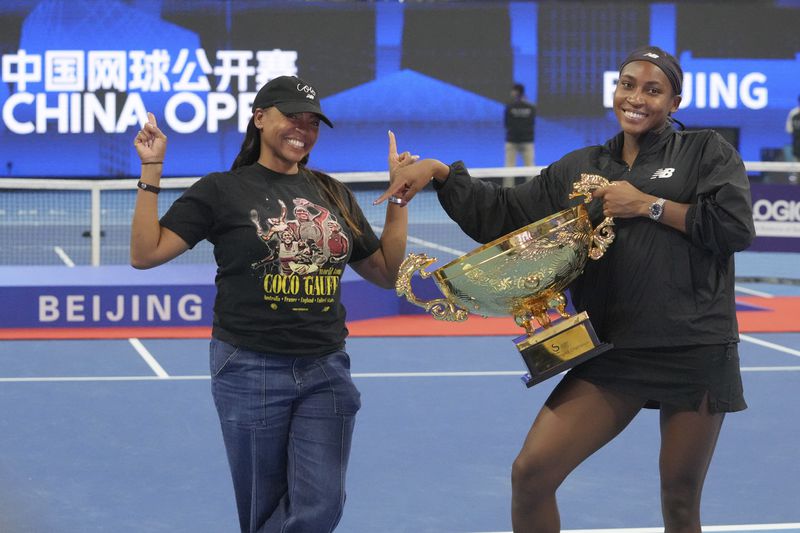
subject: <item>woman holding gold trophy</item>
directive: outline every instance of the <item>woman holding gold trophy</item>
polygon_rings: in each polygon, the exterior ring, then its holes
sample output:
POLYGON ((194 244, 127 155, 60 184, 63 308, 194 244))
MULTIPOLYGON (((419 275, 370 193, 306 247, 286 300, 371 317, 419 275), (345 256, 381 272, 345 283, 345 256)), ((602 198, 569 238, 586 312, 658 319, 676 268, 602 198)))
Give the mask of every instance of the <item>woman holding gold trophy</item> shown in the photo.
POLYGON ((472 178, 461 161, 448 165, 430 158, 393 171, 392 185, 376 202, 389 198, 407 202, 433 178, 441 205, 468 235, 483 244, 570 206, 569 193, 581 174, 601 175, 612 184, 595 190, 587 211, 593 220, 614 217, 616 238, 601 260, 587 263, 582 274, 569 287, 577 311, 588 311, 598 335, 614 348, 571 369, 555 388, 534 421, 512 469, 512 521, 515 532, 555 532, 561 527, 555 492, 571 471, 622 431, 642 408, 660 408, 661 451, 659 461, 663 518, 666 532, 700 532, 700 495, 725 414, 745 409, 737 346, 739 340, 734 297, 734 253, 748 247, 754 236, 749 183, 740 155, 713 130, 676 131, 671 116, 681 104, 682 69, 675 58, 657 47, 643 47, 632 52, 622 63, 612 105, 622 131, 601 146, 591 146, 571 152, 542 171, 541 176, 511 188, 472 178))

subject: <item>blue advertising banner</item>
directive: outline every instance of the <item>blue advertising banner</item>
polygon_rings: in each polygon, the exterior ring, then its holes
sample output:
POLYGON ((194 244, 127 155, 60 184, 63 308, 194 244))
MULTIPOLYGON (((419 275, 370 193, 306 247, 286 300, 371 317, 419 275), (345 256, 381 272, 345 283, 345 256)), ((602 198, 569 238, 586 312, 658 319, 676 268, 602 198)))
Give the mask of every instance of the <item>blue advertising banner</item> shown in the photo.
POLYGON ((0 267, 0 278, 4 279, 0 287, 0 324, 4 328, 69 328, 170 326, 175 327, 211 325, 216 290, 213 283, 215 268, 211 265, 168 265, 156 270, 138 271, 129 266, 110 265, 99 268, 80 266, 71 268, 52 266, 0 267))
MULTIPOLYGON (((215 267, 211 265, 192 265, 168 264, 152 270, 138 271, 129 266, 111 265, 96 267, 80 266, 71 268, 58 266, 0 267, 0 329, 85 328, 187 327, 212 325, 216 288, 214 284, 215 267)), ((407 304, 392 291, 383 289, 365 281, 351 270, 347 268, 342 278, 341 293, 342 303, 347 307, 347 320, 357 320, 422 311, 407 304)))
POLYGON ((448 161, 462 159, 472 168, 504 165, 503 110, 514 82, 525 84, 527 98, 536 104, 536 165, 549 164, 577 147, 605 142, 618 128, 609 106, 619 62, 636 46, 652 44, 664 47, 681 60, 685 74, 683 103, 675 118, 692 128, 718 127, 748 161, 762 160, 761 152, 778 153, 790 142, 784 124, 800 93, 800 38, 764 39, 765 32, 792 37, 800 23, 798 2, 719 3, 675 2, 364 2, 257 2, 230 0, 215 2, 91 0, 8 0, 0 8, 0 175, 19 177, 94 177, 135 176, 139 171, 131 140, 151 110, 170 139, 168 176, 197 176, 229 167, 240 147, 255 91, 268 80, 283 74, 298 74, 318 88, 323 108, 337 127, 323 130, 310 164, 330 172, 385 170, 386 129, 395 131, 402 148, 448 161), (697 25, 711 13, 717 24, 697 25))

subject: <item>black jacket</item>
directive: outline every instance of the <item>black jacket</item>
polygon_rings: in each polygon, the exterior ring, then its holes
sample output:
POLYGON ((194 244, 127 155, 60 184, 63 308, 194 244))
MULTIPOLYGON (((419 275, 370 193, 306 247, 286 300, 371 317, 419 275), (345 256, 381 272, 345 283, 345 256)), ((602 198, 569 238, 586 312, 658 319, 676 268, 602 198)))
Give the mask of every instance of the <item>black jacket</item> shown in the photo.
MULTIPOLYGON (((570 153, 544 170, 539 177, 510 189, 494 183, 471 178, 461 162, 453 163, 448 180, 438 188, 439 201, 447 212, 471 238, 484 243, 580 202, 567 198, 581 173, 599 174, 610 180, 626 180, 645 193, 690 205, 686 218, 687 235, 644 217, 615 220, 616 239, 599 261, 589 260, 583 273, 569 289, 577 311, 586 310, 601 339, 622 348, 730 343, 739 340, 735 310, 733 253, 745 249, 755 236, 748 179, 740 155, 719 134, 710 130, 678 132, 669 127, 661 133, 650 133, 642 140, 640 152, 631 169, 621 158, 622 132, 603 145, 584 148, 570 153)), ((603 218, 599 201, 589 203, 589 214, 595 224, 603 218)))

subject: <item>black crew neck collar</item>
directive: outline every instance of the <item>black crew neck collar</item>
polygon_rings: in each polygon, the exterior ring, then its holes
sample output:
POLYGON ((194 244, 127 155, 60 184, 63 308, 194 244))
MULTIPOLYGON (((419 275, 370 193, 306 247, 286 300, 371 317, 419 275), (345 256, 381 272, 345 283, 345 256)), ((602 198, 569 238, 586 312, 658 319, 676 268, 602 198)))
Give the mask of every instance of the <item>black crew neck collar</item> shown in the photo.
POLYGON ((289 179, 299 177, 303 170, 299 167, 297 172, 291 174, 279 172, 271 169, 265 166, 257 161, 253 164, 259 171, 261 173, 271 178, 285 178, 289 179))

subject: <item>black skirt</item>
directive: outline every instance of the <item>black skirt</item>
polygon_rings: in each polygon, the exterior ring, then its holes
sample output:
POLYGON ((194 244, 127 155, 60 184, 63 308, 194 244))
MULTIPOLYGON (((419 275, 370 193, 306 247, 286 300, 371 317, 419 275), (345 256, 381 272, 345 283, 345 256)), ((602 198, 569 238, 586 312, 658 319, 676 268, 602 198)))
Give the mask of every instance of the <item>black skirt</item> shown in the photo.
POLYGON ((711 412, 734 412, 746 409, 747 405, 744 399, 737 344, 659 348, 612 349, 572 369, 568 375, 588 381, 600 387, 643 399, 647 408, 660 408, 661 404, 682 410, 698 410, 705 395, 709 396, 709 408, 711 412))

